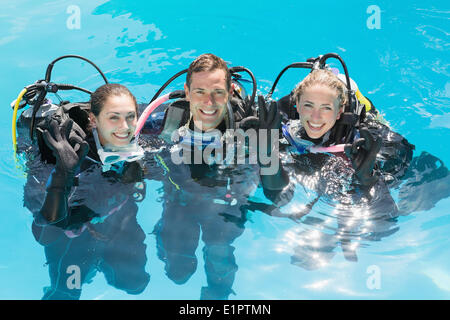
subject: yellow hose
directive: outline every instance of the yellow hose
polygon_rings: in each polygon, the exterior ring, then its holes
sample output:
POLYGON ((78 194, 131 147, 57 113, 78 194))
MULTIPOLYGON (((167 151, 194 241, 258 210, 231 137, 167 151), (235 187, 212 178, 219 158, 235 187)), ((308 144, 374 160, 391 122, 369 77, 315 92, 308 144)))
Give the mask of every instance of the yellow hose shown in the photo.
POLYGON ((364 105, 365 107, 366 112, 370 111, 371 109, 371 104, 368 100, 368 99, 363 96, 359 90, 358 89, 355 93, 356 96, 360 103, 364 105))
POLYGON ((16 121, 18 109, 20 102, 22 99, 22 98, 27 91, 27 90, 25 87, 20 93, 16 101, 14 108, 12 122, 12 135, 13 149, 15 153, 17 148, 16 131, 16 121))

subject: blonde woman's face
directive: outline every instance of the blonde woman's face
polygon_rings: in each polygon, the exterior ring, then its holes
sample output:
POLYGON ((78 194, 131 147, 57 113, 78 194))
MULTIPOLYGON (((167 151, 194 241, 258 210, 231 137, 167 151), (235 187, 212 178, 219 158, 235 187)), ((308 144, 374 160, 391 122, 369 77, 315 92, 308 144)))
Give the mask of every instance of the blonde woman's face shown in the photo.
POLYGON ((297 110, 300 116, 301 123, 309 137, 313 139, 321 138, 326 133, 334 126, 335 122, 339 119, 342 112, 338 98, 338 94, 336 90, 323 85, 313 85, 313 86, 305 88, 303 93, 300 97, 299 101, 297 101, 297 110))

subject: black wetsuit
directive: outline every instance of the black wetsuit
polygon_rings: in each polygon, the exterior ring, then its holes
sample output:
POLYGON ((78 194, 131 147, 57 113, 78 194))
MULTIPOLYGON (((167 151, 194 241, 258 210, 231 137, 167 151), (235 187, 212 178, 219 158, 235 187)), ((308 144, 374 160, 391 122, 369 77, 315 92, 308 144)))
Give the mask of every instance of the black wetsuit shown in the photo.
POLYGON ((282 153, 286 170, 289 174, 290 180, 289 185, 280 192, 266 191, 267 197, 273 200, 273 204, 269 205, 258 203, 251 206, 272 215, 285 216, 295 219, 301 219, 303 228, 295 234, 296 242, 301 244, 294 246, 290 263, 309 270, 320 268, 336 254, 336 248, 340 247, 346 260, 357 261, 356 249, 368 241, 378 241, 398 231, 397 217, 416 211, 431 209, 439 200, 450 196, 450 176, 448 170, 442 161, 429 153, 423 152, 417 157, 413 157, 414 147, 403 137, 377 121, 372 120, 365 123, 372 133, 381 136, 383 144, 377 158, 378 181, 369 192, 358 186, 358 182, 353 179, 353 170, 350 163, 343 154, 332 156, 325 154, 307 154, 291 156, 286 152, 282 153), (398 189, 398 201, 395 203, 389 191, 393 188, 398 189), (317 209, 314 215, 308 215, 315 205, 317 209), (320 214, 322 210, 326 212, 332 211, 331 220, 329 214, 320 214), (330 208, 323 209, 328 203, 330 208))
POLYGON ((312 153, 296 154, 290 145, 281 146, 282 165, 289 178, 288 184, 281 190, 263 190, 266 196, 273 204, 252 203, 251 208, 275 216, 288 217, 295 220, 302 219, 303 230, 296 235, 296 241, 305 243, 295 247, 291 262, 307 269, 314 269, 333 257, 335 248, 341 247, 346 259, 353 261, 357 259, 355 246, 363 239, 372 241, 380 239, 397 231, 396 218, 399 214, 397 206, 390 194, 388 186, 403 176, 411 160, 413 147, 402 137, 380 123, 366 123, 371 132, 381 136, 384 142, 376 168, 379 179, 370 189, 360 184, 354 173, 351 162, 343 153, 328 154, 324 153, 312 153), (321 214, 321 212, 333 212, 331 222, 327 214, 321 214), (313 231, 309 230, 308 224, 312 226, 313 231), (315 240, 311 241, 311 232, 315 240))
POLYGON ((160 176, 155 178, 163 181, 164 185, 161 191, 163 202, 163 213, 154 230, 156 236, 158 257, 164 262, 167 276, 177 284, 183 284, 193 275, 197 267, 197 259, 195 252, 198 246, 200 235, 204 243, 203 252, 208 287, 202 287, 200 299, 227 299, 232 290, 235 274, 238 268, 234 255, 233 241, 243 233, 246 220, 246 210, 247 198, 256 189, 259 182, 258 169, 251 165, 230 165, 226 166, 201 164, 185 164, 175 165, 171 158, 171 147, 169 146, 154 154, 146 154, 150 161, 155 161, 160 169, 160 176))
POLYGON ((69 199, 69 209, 68 218, 54 225, 46 224, 40 213, 46 190, 45 184, 54 166, 41 162, 38 156, 28 156, 28 176, 24 194, 24 204, 35 216, 32 226, 32 231, 35 238, 44 247, 50 276, 50 286, 46 288, 43 299, 78 299, 81 294, 81 285, 90 281, 97 271, 101 271, 109 284, 130 294, 139 294, 146 288, 150 277, 145 270, 147 259, 146 255, 145 234, 136 219, 138 208, 135 201, 145 198, 145 184, 141 180, 142 170, 138 163, 128 163, 116 169, 121 173, 111 170, 103 173, 101 166, 90 159, 98 160, 95 144, 91 136, 88 140, 90 147, 89 155, 82 163, 77 185, 72 188, 69 199))

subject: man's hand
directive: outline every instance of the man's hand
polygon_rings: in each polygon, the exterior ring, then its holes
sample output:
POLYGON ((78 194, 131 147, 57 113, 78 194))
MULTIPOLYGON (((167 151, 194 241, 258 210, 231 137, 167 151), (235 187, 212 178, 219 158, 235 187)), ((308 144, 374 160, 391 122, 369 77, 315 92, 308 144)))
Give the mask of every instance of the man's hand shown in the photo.
POLYGON ((375 184, 378 178, 376 174, 374 174, 374 169, 376 157, 382 146, 382 140, 380 136, 375 139, 366 127, 361 127, 359 131, 361 137, 352 143, 345 146, 345 152, 348 158, 352 160, 352 165, 355 170, 355 174, 362 185, 367 186, 371 186, 375 184))

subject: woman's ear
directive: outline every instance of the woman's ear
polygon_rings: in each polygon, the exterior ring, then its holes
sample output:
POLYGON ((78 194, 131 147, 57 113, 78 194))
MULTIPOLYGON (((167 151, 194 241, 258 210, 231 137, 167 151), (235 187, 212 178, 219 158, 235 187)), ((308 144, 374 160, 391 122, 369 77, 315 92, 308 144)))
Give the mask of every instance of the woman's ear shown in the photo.
POLYGON ((89 115, 90 126, 93 128, 96 128, 96 118, 92 112, 90 112, 89 115))
POLYGON ((345 106, 341 106, 339 109, 337 116, 336 115, 336 120, 339 120, 340 119, 340 115, 343 113, 344 107, 345 106))
POLYGON ((300 105, 300 98, 296 99, 295 98, 294 102, 296 106, 297 113, 300 115, 300 108, 301 110, 300 105))

